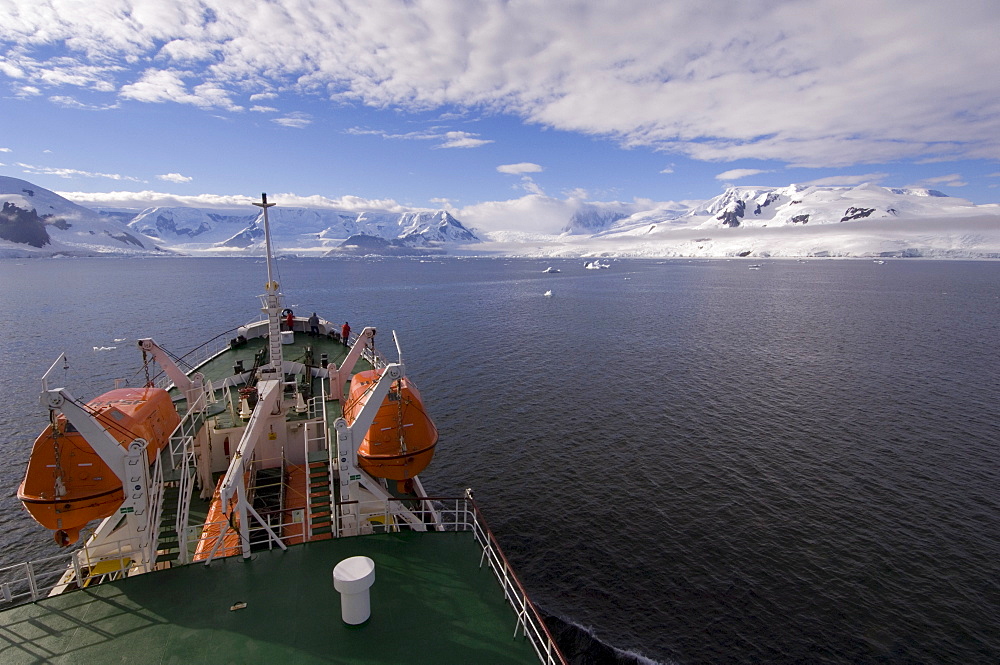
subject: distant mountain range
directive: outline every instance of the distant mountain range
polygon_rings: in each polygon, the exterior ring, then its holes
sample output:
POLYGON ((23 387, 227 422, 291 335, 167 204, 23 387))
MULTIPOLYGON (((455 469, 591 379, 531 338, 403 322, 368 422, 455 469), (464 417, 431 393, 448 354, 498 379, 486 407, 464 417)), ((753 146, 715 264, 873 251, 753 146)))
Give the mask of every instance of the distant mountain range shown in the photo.
MULTIPOLYGON (((592 203, 575 207, 560 235, 547 236, 469 229, 446 210, 394 212, 275 207, 269 210, 273 241, 282 254, 317 256, 353 255, 494 254, 561 256, 725 257, 730 256, 936 256, 962 258, 1000 258, 1000 205, 980 206, 927 189, 889 189, 869 184, 856 187, 733 187, 709 201, 664 204, 652 210, 636 210, 636 204, 592 203)), ((23 180, 0 176, 0 257, 124 255, 255 255, 263 252, 262 214, 239 210, 156 207, 143 210, 91 210, 23 180)))
MULTIPOLYGON (((371 242, 358 242, 359 238, 375 240, 377 247, 395 247, 397 253, 421 254, 445 251, 444 246, 479 242, 479 238, 446 211, 397 213, 382 211, 353 212, 337 210, 274 207, 269 210, 272 238, 284 253, 322 254, 327 252, 342 253, 357 253, 358 248, 373 246, 371 242)), ((143 211, 126 222, 136 232, 153 238, 176 251, 188 253, 228 253, 260 250, 264 239, 262 214, 228 213, 181 207, 155 207, 143 211)), ((124 221, 120 213, 113 213, 124 221)))
MULTIPOLYGON (((175 207, 155 207, 140 211, 88 209, 24 180, 0 176, 0 201, 4 201, 0 219, 0 256, 20 256, 132 254, 248 255, 263 253, 264 235, 262 213, 175 207)), ((274 207, 269 210, 273 243, 285 254, 319 255, 370 254, 418 255, 444 253, 449 246, 475 244, 481 240, 446 211, 355 211, 274 207)))

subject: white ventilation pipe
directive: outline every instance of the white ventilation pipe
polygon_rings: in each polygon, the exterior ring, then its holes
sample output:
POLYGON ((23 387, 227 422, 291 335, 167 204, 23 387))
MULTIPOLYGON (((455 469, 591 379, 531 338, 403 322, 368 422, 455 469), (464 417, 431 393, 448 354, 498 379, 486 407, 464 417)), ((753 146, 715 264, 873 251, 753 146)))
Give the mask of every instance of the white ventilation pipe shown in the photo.
POLYGON ((346 623, 352 625, 358 625, 367 621, 370 616, 370 588, 374 582, 375 578, 374 562, 370 558, 362 556, 355 556, 343 560, 336 565, 333 572, 334 587, 341 595, 342 620, 346 623))

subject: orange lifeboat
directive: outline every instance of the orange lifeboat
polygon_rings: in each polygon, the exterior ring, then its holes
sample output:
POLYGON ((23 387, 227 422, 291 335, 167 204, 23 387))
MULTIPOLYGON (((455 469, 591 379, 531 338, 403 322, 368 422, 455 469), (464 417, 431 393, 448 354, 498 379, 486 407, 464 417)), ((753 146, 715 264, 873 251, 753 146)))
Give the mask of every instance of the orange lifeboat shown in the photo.
MULTIPOLYGON (((19 487, 17 495, 31 516, 44 527, 53 530, 56 542, 64 547, 79 539, 80 529, 93 520, 113 515, 125 498, 119 478, 64 416, 60 416, 35 440, 24 479, 19 487)), ((178 424, 180 419, 167 391, 157 387, 114 389, 88 403, 88 407, 101 425, 126 448, 136 438, 146 439, 148 461, 152 462, 178 424)))
MULTIPOLYGON (((430 464, 438 437, 437 429, 425 411, 418 391, 405 376, 393 386, 379 408, 372 424, 357 451, 358 465, 372 476, 400 481, 411 479, 425 469, 430 464)), ((366 392, 374 386, 384 370, 368 370, 356 373, 351 381, 349 397, 344 406, 344 416, 349 424, 353 423, 363 404, 366 392)))

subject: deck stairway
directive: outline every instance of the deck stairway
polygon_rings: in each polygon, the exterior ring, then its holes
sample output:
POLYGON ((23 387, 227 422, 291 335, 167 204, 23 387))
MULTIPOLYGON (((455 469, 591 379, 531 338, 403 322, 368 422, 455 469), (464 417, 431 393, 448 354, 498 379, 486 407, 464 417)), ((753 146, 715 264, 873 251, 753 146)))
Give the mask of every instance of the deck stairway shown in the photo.
POLYGON ((180 553, 179 535, 176 529, 177 515, 181 488, 179 481, 169 481, 164 484, 163 493, 163 506, 160 519, 157 544, 156 562, 174 561, 178 560, 180 553))
POLYGON ((332 513, 331 478, 328 451, 320 450, 309 454, 308 469, 308 483, 309 487, 308 502, 308 518, 313 541, 332 538, 332 513))
MULTIPOLYGON (((179 534, 177 529, 180 524, 182 528, 190 526, 190 513, 192 497, 195 489, 196 471, 194 460, 194 444, 191 436, 184 434, 185 423, 190 420, 186 418, 168 444, 161 449, 158 462, 163 479, 159 528, 157 539, 157 562, 176 561, 183 564, 190 561, 191 552, 181 552, 188 548, 188 540, 193 540, 190 533, 179 534)), ((195 418, 204 419, 203 413, 193 414, 191 421, 195 418)))

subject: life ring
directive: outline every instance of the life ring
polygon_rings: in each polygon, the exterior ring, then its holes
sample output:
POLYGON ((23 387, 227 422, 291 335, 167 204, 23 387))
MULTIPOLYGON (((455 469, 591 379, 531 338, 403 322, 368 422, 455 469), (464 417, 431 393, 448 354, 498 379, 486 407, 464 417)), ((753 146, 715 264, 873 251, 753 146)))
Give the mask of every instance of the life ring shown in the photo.
POLYGON ((289 308, 284 308, 281 313, 281 317, 284 318, 290 315, 294 316, 293 310, 289 308))

